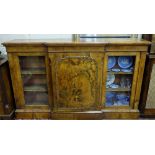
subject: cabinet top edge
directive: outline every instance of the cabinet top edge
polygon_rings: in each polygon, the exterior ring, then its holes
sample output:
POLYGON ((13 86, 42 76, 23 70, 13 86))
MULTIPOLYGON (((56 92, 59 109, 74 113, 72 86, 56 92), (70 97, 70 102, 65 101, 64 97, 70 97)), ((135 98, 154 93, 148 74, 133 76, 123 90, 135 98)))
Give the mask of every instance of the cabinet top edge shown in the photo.
POLYGON ((25 39, 21 39, 23 40, 15 40, 9 41, 2 43, 5 46, 21 46, 19 45, 26 46, 58 46, 96 46, 113 45, 148 45, 152 43, 150 42, 145 40, 131 39, 97 39, 92 41, 88 40, 72 41, 71 39, 55 40, 39 40, 29 39, 31 40, 25 39))

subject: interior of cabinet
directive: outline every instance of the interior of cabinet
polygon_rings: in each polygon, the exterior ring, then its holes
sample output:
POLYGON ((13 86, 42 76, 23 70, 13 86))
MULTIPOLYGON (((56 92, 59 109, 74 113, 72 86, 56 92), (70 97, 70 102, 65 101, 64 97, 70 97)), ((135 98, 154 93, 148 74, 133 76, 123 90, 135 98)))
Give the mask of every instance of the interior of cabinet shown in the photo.
POLYGON ((131 98, 133 82, 134 72, 135 66, 136 56, 129 56, 123 55, 119 55, 117 56, 107 56, 106 72, 106 76, 105 101, 105 107, 129 107, 131 102, 131 98))
POLYGON ((44 56, 20 56, 19 58, 21 73, 22 80, 23 84, 25 100, 25 104, 28 105, 47 105, 48 103, 48 93, 46 75, 45 58, 44 56))

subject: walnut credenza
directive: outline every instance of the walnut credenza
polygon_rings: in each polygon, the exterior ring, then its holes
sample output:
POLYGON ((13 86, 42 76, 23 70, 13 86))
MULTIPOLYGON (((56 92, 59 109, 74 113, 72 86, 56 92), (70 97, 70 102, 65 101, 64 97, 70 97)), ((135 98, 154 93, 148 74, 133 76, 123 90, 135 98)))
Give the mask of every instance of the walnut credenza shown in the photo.
POLYGON ((139 117, 139 112, 138 107, 145 61, 148 45, 151 43, 147 41, 140 41, 131 39, 113 40, 109 39, 99 40, 95 42, 89 42, 85 41, 75 42, 68 40, 64 41, 44 40, 16 40, 2 44, 6 47, 8 53, 9 63, 14 92, 16 104, 16 119, 135 119, 139 117), (131 61, 130 67, 127 71, 120 68, 119 61, 128 59, 131 61), (109 66, 112 59, 113 67, 109 66))

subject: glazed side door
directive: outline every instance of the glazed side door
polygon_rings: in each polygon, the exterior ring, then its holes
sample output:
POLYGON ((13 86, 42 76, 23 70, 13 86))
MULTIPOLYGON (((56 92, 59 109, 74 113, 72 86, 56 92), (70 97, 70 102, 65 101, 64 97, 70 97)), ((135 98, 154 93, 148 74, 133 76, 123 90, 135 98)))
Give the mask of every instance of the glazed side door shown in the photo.
POLYGON ((104 54, 103 53, 91 52, 93 53, 85 52, 70 53, 65 52, 65 53, 61 52, 63 53, 58 52, 60 53, 49 53, 50 62, 52 78, 53 98, 54 107, 54 111, 74 111, 93 110, 99 108, 101 104, 101 91, 102 71, 102 62, 104 54))
POLYGON ((139 70, 140 56, 140 52, 107 52, 105 53, 103 75, 104 73, 103 84, 103 94, 102 98, 103 108, 106 109, 134 109, 136 100, 135 101, 136 95, 136 91, 138 83, 139 83, 138 78, 139 70))
POLYGON ((48 61, 47 54, 43 53, 9 53, 8 55, 9 59, 9 63, 11 74, 12 81, 14 93, 16 104, 17 109, 49 109, 50 103, 50 98, 48 94, 49 92, 49 87, 48 89, 49 84, 48 67, 46 67, 48 63, 48 61))

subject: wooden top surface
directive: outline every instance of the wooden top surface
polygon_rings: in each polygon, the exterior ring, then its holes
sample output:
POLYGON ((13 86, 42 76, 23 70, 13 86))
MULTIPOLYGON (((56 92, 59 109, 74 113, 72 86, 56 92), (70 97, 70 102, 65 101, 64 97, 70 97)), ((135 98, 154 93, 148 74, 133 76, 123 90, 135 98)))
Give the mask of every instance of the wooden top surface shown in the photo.
POLYGON ((108 45, 148 45, 152 43, 150 42, 145 40, 131 39, 80 39, 80 41, 73 41, 70 39, 64 39, 54 40, 56 39, 48 40, 27 40, 23 39, 25 40, 16 40, 5 42, 2 44, 5 46, 10 46, 27 45, 39 45, 56 46, 73 46, 82 45, 80 46, 93 45, 99 46, 108 45))

